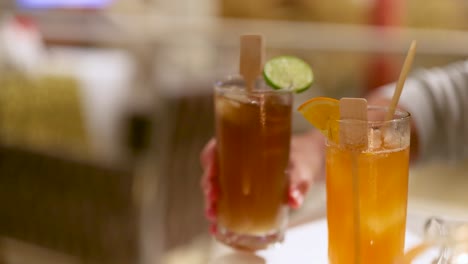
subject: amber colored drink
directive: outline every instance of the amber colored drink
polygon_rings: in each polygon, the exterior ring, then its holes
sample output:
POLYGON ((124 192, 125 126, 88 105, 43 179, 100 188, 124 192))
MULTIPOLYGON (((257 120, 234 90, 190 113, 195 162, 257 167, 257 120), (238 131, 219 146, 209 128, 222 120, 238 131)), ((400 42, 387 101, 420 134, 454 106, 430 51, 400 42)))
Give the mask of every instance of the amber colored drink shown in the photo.
POLYGON ((408 183, 409 157, 409 118, 402 117, 384 128, 382 124, 376 123, 371 125, 378 133, 370 133, 369 148, 358 152, 332 142, 328 142, 326 157, 327 213, 329 248, 329 264, 346 264, 355 263, 358 258, 360 264, 393 264, 396 258, 404 254, 408 183), (359 234, 355 233, 354 216, 355 211, 353 201, 353 161, 358 179, 359 223, 359 234), (357 259, 355 255, 356 247, 355 242, 356 238, 359 242, 358 250, 360 255, 357 259), (381 136, 381 130, 390 136, 381 136))
POLYGON ((268 88, 247 93, 242 86, 227 86, 216 90, 215 100, 217 149, 218 148, 220 197, 217 206, 218 228, 218 239, 234 247, 252 249, 264 248, 270 244, 282 240, 287 218, 287 213, 285 203, 288 182, 286 172, 288 166, 291 131, 291 106, 292 98, 291 94, 283 92, 276 92, 268 88))

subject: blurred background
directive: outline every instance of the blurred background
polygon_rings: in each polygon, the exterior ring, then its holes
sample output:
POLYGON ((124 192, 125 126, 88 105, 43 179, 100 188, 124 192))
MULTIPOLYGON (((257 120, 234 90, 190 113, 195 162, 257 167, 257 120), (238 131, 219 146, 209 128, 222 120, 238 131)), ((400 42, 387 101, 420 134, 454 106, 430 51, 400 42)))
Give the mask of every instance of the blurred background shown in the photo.
MULTIPOLYGON (((437 66, 464 59, 468 53, 468 1, 460 0, 217 0, 0 0, 0 263, 207 263, 211 245, 203 215, 203 202, 200 184, 199 152, 213 133, 212 84, 216 79, 238 72, 238 36, 244 33, 262 33, 266 38, 267 58, 284 53, 299 56, 311 64, 315 74, 315 81, 312 88, 296 97, 295 104, 317 95, 335 97, 358 96, 383 84, 396 80, 410 40, 417 39, 419 43, 414 68, 437 66)), ((411 169, 409 208, 433 214, 460 214, 468 211, 465 204, 468 179, 461 176, 468 167, 466 161, 447 164, 433 163, 411 169)), ((304 208, 293 213, 293 222, 324 209, 323 186, 318 185, 313 188, 304 208)), ((295 113, 294 130, 299 133, 310 127, 295 113)))

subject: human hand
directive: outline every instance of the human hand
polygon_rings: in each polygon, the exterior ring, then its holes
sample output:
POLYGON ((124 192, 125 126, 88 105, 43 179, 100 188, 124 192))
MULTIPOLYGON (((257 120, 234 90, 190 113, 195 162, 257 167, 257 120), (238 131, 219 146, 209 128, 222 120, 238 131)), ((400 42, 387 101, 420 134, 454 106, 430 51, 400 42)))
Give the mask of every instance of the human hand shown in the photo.
MULTIPOLYGON (((310 187, 314 182, 323 178, 325 143, 324 137, 317 131, 314 130, 306 134, 294 136, 291 141, 291 145, 289 166, 287 172, 289 176, 288 205, 292 208, 296 209, 302 206, 305 197, 310 187)), ((210 233, 216 233, 216 203, 220 193, 218 182, 218 167, 216 155, 216 143, 215 139, 211 139, 205 146, 200 156, 201 165, 203 169, 202 184, 205 200, 205 216, 211 224, 210 233)))
POLYGON ((324 179, 325 157, 325 139, 323 135, 316 130, 314 130, 305 134, 294 136, 291 141, 291 146, 289 164, 288 170, 289 178, 288 203, 289 206, 294 209, 300 208, 308 191, 313 183, 324 179))
POLYGON ((205 146, 200 155, 200 160, 203 171, 201 186, 204 194, 205 200, 205 216, 210 223, 210 232, 214 234, 216 231, 216 202, 219 196, 219 186, 217 181, 218 173, 218 167, 216 155, 216 143, 215 139, 211 139, 205 146))

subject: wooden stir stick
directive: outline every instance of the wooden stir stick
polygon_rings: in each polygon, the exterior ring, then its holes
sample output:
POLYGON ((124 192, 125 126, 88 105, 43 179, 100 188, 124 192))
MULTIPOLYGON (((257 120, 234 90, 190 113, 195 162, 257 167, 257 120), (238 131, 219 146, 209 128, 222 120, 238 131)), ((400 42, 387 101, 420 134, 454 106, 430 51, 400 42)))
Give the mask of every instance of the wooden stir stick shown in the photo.
MULTIPOLYGON (((340 126, 340 142, 345 146, 349 148, 358 150, 367 149, 368 142, 367 133, 367 122, 358 122, 347 125, 340 126)), ((340 115, 340 120, 352 120, 367 121, 367 100, 363 98, 342 98, 339 103, 340 115)))
POLYGON ((390 106, 385 118, 386 121, 391 120, 393 117, 400 97, 404 86, 405 81, 410 70, 415 56, 415 53, 417 44, 416 40, 413 40, 411 44, 404 62, 398 81, 392 99, 390 106))
POLYGON ((425 242, 424 242, 415 246, 405 253, 405 255, 399 258, 395 261, 395 264, 411 264, 415 259, 426 251, 432 246, 433 246, 433 243, 425 242))
POLYGON ((254 88, 255 81, 257 77, 261 74, 263 66, 264 50, 264 41, 262 35, 242 35, 240 39, 240 53, 239 72, 243 77, 245 81, 247 90, 251 92, 254 88))
MULTIPOLYGON (((255 86, 255 81, 262 71, 263 66, 264 48, 264 43, 262 35, 242 35, 240 39, 240 54, 239 71, 244 79, 246 88, 248 92, 253 91, 255 86)), ((242 180, 242 193, 245 195, 249 195, 251 190, 251 180, 249 175, 243 175, 242 180)), ((259 106, 263 108, 263 103, 259 106)))
POLYGON ((358 121, 359 122, 341 123, 344 125, 340 125, 340 142, 345 148, 351 150, 352 164, 352 172, 353 213, 354 247, 354 264, 361 264, 361 249, 360 244, 361 238, 360 233, 361 225, 360 208, 359 203, 360 201, 358 156, 361 151, 367 149, 368 145, 367 126, 367 101, 363 98, 342 98, 339 103, 340 113, 340 120, 358 121))

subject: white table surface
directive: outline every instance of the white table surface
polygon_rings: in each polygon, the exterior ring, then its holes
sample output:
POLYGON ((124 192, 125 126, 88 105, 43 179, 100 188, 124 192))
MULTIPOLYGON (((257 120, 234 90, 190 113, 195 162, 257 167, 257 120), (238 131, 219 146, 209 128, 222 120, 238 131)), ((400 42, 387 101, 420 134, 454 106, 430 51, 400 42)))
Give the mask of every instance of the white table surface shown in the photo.
MULTIPOLYGON (((223 245, 216 243, 216 253, 211 260, 210 264, 288 264, 292 263, 297 264, 327 264, 327 232, 326 219, 322 218, 312 222, 295 227, 288 230, 285 241, 282 245, 259 252, 255 255, 243 252, 235 251, 223 245)), ((412 231, 410 226, 417 226, 414 223, 408 227, 406 235, 406 249, 410 248, 421 242, 421 238, 417 231, 412 231)), ((429 251, 416 260, 413 264, 429 264, 436 255, 436 251, 429 251)), ((411 217, 407 221, 412 222, 411 217)), ((420 220, 414 217, 415 221, 420 220)))
MULTIPOLYGON (((412 168, 410 175, 406 248, 410 248, 422 240, 423 226, 426 219, 435 216, 447 219, 468 221, 468 209, 466 189, 468 185, 467 171, 468 161, 460 164, 445 164, 435 163, 424 167, 412 168)), ((274 248, 260 252, 256 255, 235 252, 229 248, 217 242, 213 242, 209 259, 210 264, 250 263, 257 264, 300 264, 304 263, 327 264, 327 237, 325 199, 325 189, 323 184, 316 184, 310 192, 307 202, 304 207, 305 214, 299 216, 299 220, 295 220, 292 227, 288 231, 285 243, 279 248, 274 248)), ((434 250, 420 257, 412 264, 429 264, 435 255, 434 250)))

